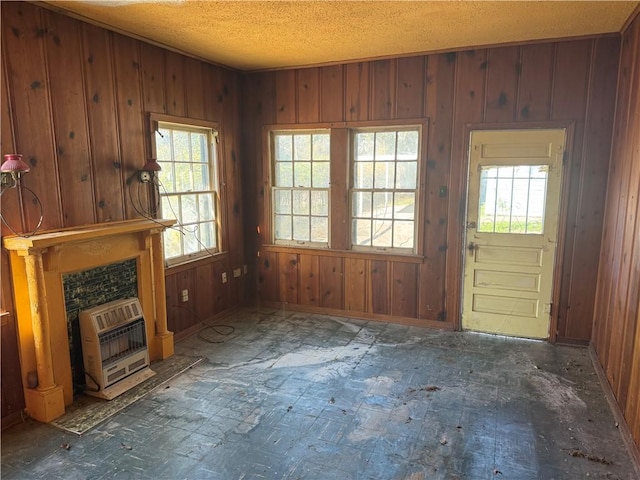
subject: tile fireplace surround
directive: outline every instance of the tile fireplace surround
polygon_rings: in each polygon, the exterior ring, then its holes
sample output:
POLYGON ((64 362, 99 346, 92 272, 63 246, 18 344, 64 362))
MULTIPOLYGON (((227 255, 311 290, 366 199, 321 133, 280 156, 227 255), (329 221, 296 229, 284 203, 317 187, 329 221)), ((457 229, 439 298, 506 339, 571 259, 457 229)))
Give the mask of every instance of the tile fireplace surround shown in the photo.
POLYGON ((43 233, 26 238, 17 236, 3 238, 3 246, 9 251, 16 312, 21 368, 27 414, 42 422, 49 422, 65 413, 65 407, 73 403, 73 387, 62 274, 85 270, 129 259, 136 259, 138 295, 143 309, 150 360, 166 359, 174 353, 173 333, 167 330, 165 294, 164 263, 161 234, 163 230, 173 225, 175 220, 156 220, 139 219, 105 223, 43 233), (30 389, 28 379, 36 373, 38 386, 30 389))

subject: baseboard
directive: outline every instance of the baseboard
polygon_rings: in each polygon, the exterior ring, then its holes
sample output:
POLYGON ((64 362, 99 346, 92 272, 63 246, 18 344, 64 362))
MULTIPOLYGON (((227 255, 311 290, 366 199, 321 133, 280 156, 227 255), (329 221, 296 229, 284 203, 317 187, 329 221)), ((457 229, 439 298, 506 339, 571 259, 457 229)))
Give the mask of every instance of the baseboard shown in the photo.
POLYGON ((635 443, 629 427, 607 379, 606 375, 598 359, 592 343, 588 349, 592 363, 611 409, 613 413, 623 440, 629 452, 637 474, 640 479, 640 446, 635 443))
POLYGON ((26 415, 23 411, 17 411, 2 417, 1 422, 1 429, 4 430, 10 427, 20 423, 24 422, 26 415))

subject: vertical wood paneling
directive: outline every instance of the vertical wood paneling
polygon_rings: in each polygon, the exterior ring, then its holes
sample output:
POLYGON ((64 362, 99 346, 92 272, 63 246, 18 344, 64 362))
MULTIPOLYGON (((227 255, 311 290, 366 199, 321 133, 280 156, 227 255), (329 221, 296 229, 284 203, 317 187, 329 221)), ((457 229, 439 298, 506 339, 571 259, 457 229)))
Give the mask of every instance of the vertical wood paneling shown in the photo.
POLYGON ((139 43, 141 66, 142 70, 144 107, 145 111, 157 113, 166 113, 166 106, 164 80, 164 51, 157 47, 144 43, 139 43))
POLYGON ((221 69, 212 65, 205 64, 203 67, 203 104, 205 119, 209 121, 220 121, 224 100, 228 95, 228 90, 224 90, 224 83, 222 77, 222 73, 221 69))
POLYGON ((396 118, 422 118, 424 115, 425 71, 425 56, 416 56, 414 57, 401 58, 397 60, 397 106, 396 118))
POLYGON ((418 275, 418 268, 415 264, 395 262, 392 265, 392 277, 391 312, 393 316, 416 317, 417 313, 417 284, 416 279, 418 275))
MULTIPOLYGON (((1 146, 2 154, 13 153, 17 153, 14 144, 11 116, 11 107, 6 79, 7 74, 4 63, 4 54, 2 58, 0 74, 1 76, 0 80, 2 91, 2 96, 0 100, 1 118, 0 117, 1 139, 1 146)), ((13 230, 18 231, 23 231, 22 210, 20 199, 20 190, 14 189, 12 192, 8 191, 4 192, 0 206, 3 217, 13 230)), ((11 233, 10 229, 6 226, 4 222, 0 222, 0 232, 3 236, 11 233)), ((2 157, 1 161, 5 161, 2 157)))
POLYGON ((393 59, 375 61, 371 63, 371 119, 376 120, 393 119, 395 114, 396 96, 396 67, 397 61, 393 59))
POLYGON ((446 194, 441 194, 441 187, 448 190, 452 131, 452 108, 454 91, 456 54, 441 54, 428 57, 426 114, 432 121, 427 144, 427 165, 422 167, 427 169, 427 190, 426 211, 424 216, 425 228, 424 249, 425 261, 420 267, 419 300, 419 318, 435 320, 442 318, 445 310, 445 273, 447 246, 448 200, 446 194))
POLYGON ((280 296, 279 300, 283 302, 295 304, 299 302, 298 295, 298 259, 296 254, 279 253, 278 257, 279 287, 280 296))
POLYGON ((216 311, 215 307, 216 301, 216 295, 220 295, 221 292, 216 287, 219 280, 214 275, 214 265, 210 263, 198 266, 195 270, 195 275, 194 292, 196 301, 194 309, 198 319, 201 321, 207 320, 216 311))
POLYGON ((85 94, 87 99, 89 126, 89 135, 93 160, 93 168, 95 181, 96 215, 98 222, 114 221, 124 219, 124 199, 115 105, 112 61, 109 40, 109 32, 101 28, 85 24, 82 29, 85 72, 85 94))
POLYGON ((297 71, 297 108, 298 112, 297 117, 299 123, 317 123, 320 119, 320 97, 319 72, 319 68, 308 68, 297 71))
POLYGON ((276 119, 277 123, 296 123, 296 72, 293 70, 277 71, 275 75, 276 91, 276 119))
POLYGON ((279 295, 278 260, 278 254, 271 252, 262 252, 258 262, 258 292, 261 299, 267 301, 279 301, 279 295))
POLYGON ((338 122, 344 120, 344 67, 341 65, 323 67, 320 69, 321 77, 321 122, 338 122))
POLYGON ((166 302, 167 310, 167 322, 168 330, 174 332, 179 332, 181 329, 181 310, 172 306, 177 305, 179 301, 177 282, 177 275, 173 275, 167 275, 165 279, 166 302))
MULTIPOLYGON (((347 129, 334 129, 331 137, 330 154, 332 160, 330 174, 331 185, 330 198, 330 205, 348 205, 348 185, 347 180, 349 176, 348 149, 349 151, 349 133, 347 129)), ((350 247, 351 243, 349 236, 350 229, 349 220, 345 209, 332 209, 330 217, 330 248, 345 250, 350 247)))
POLYGON ((135 40, 115 33, 112 39, 115 75, 116 79, 116 102, 118 110, 118 127, 121 158, 121 165, 125 178, 125 209, 127 218, 152 215, 155 210, 150 201, 148 185, 141 185, 137 179, 138 171, 150 156, 151 152, 145 152, 145 147, 149 142, 141 142, 140 139, 145 137, 142 100, 140 72, 140 64, 137 45, 135 40))
POLYGON ((520 47, 506 47, 489 49, 487 63, 487 84, 485 97, 484 122, 510 122, 514 120, 515 116, 517 89, 520 70, 520 47))
POLYGON ((550 102, 555 44, 537 44, 523 46, 521 51, 520 78, 517 106, 517 119, 525 121, 541 121, 549 118, 550 102))
POLYGON ((345 265, 344 286, 345 284, 344 306, 345 310, 364 312, 366 311, 366 260, 362 259, 345 258, 345 265))
MULTIPOLYGON (((41 201, 43 212, 42 229, 59 228, 63 226, 59 188, 59 183, 51 181, 58 179, 54 138, 50 105, 50 88, 45 67, 43 48, 45 29, 40 17, 41 10, 33 5, 24 3, 11 2, 2 5, 2 28, 3 50, 8 76, 8 84, 13 110, 13 115, 16 153, 22 153, 25 161, 31 165, 31 172, 23 178, 24 184, 35 192, 41 201)), ((26 220, 24 231, 32 231, 38 224, 41 213, 40 208, 30 193, 25 191, 22 206, 26 220)))
POLYGON ((184 66, 184 60, 183 56, 168 50, 165 54, 165 74, 166 96, 166 109, 168 114, 185 117, 185 109, 184 66))
POLYGON ((195 290, 194 286, 195 270, 185 270, 175 275, 177 288, 178 302, 166 306, 169 308, 173 308, 179 311, 178 317, 179 319, 179 331, 185 330, 193 326, 199 322, 195 314, 195 290), (187 302, 183 301, 182 293, 185 289, 190 293, 187 302))
POLYGON ((446 299, 446 316, 458 320, 461 310, 459 302, 461 285, 461 273, 462 269, 460 253, 463 249, 462 242, 464 219, 464 214, 466 207, 466 193, 465 188, 466 182, 468 157, 466 148, 468 143, 466 124, 470 122, 481 122, 483 117, 485 83, 487 63, 486 58, 486 50, 468 50, 457 54, 453 112, 453 126, 450 173, 450 183, 448 197, 449 202, 447 228, 447 261, 445 277, 446 299))
MULTIPOLYGON (((598 278, 595 296, 593 343, 600 363, 636 443, 640 444, 640 239, 640 141, 640 15, 634 20, 623 34, 622 50, 618 80, 618 96, 609 174, 598 278)), ((597 40, 596 53, 603 56, 612 48, 603 40, 597 40)), ((597 127, 599 118, 589 116, 586 137, 597 127)), ((602 57, 599 62, 607 62, 602 57)))
POLYGON ((388 266, 388 262, 380 260, 367 261, 369 269, 367 277, 368 282, 367 293, 368 306, 367 311, 378 314, 390 314, 389 302, 389 295, 390 291, 389 287, 388 266))
POLYGON ((214 313, 222 312, 228 309, 232 305, 230 299, 230 286, 229 281, 225 282, 222 281, 222 274, 226 273, 229 278, 229 263, 225 260, 213 261, 213 271, 212 286, 214 290, 214 313))
POLYGON ((52 107, 60 180, 63 185, 61 189, 62 207, 65 225, 78 225, 95 223, 96 217, 95 206, 88 202, 77 202, 77 198, 90 198, 94 197, 87 125, 87 112, 85 108, 85 94, 82 86, 83 76, 81 59, 82 57, 79 24, 69 18, 47 12, 46 19, 48 32, 47 41, 47 63, 58 67, 49 71, 52 107))
POLYGON ((186 102, 186 109, 188 117, 196 119, 204 119, 206 116, 204 110, 203 70, 203 66, 202 62, 186 56, 183 61, 185 70, 186 102))
POLYGON ((314 255, 305 255, 301 254, 299 257, 299 286, 300 304, 305 305, 318 306, 320 303, 320 292, 319 265, 318 256, 314 255))
POLYGON ((345 85, 346 95, 345 102, 345 116, 347 121, 367 120, 369 117, 370 77, 370 63, 366 62, 362 63, 354 63, 345 65, 345 85))
POLYGON ((320 305, 326 308, 343 309, 343 294, 344 290, 343 285, 343 259, 338 257, 319 257, 320 288, 320 305))

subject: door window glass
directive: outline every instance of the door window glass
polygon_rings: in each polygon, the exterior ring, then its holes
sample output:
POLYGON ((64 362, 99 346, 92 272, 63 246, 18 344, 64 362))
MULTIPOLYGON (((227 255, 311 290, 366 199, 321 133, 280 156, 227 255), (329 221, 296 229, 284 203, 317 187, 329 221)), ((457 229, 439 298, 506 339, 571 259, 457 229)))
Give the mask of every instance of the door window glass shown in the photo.
POLYGON ((548 165, 521 165, 519 166, 482 166, 480 172, 480 190, 478 216, 478 231, 490 233, 542 234, 543 232, 548 171, 548 165))

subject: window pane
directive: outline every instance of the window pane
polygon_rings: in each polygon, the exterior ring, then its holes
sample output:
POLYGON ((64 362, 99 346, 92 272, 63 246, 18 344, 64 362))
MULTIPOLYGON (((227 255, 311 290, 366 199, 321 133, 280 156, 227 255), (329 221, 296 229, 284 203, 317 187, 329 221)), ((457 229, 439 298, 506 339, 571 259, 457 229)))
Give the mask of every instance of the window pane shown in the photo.
POLYGON ((398 248, 414 248, 414 221, 395 221, 394 224, 393 247, 398 248))
POLYGON ((193 186, 195 191, 202 191, 210 189, 210 181, 209 168, 208 164, 204 164, 200 163, 192 166, 193 176, 193 186))
POLYGON ((395 193, 394 202, 394 219, 415 220, 415 193, 395 193))
POLYGON ((279 215, 275 215, 275 235, 277 239, 292 240, 292 229, 291 216, 279 215))
POLYGON ((316 134, 312 136, 313 148, 313 160, 324 161, 330 161, 330 134, 316 134))
POLYGON ((393 188, 395 181, 395 162, 375 162, 375 180, 374 187, 377 189, 384 189, 393 188))
POLYGON ((357 133, 356 136, 356 142, 355 161, 369 161, 373 160, 374 145, 375 133, 357 133))
POLYGON ((309 233, 310 225, 310 218, 307 216, 293 216, 293 239, 297 241, 309 241, 310 239, 309 233))
POLYGON ((352 216, 357 217, 371 218, 372 214, 372 193, 368 192, 354 192, 352 198, 352 216))
POLYGON ((295 174, 294 183, 294 187, 311 187, 311 162, 294 162, 294 176, 295 174))
POLYGON ((393 192, 374 192, 373 195, 373 202, 374 208, 372 218, 382 218, 393 219, 393 192))
POLYGON ((399 189, 416 189, 417 175, 417 162, 410 161, 412 162, 398 162, 396 166, 396 183, 395 187, 399 189))
POLYGON ((164 129, 158 129, 155 136, 156 149, 157 161, 171 161, 171 131, 164 129))
POLYGON ((198 211, 196 201, 196 195, 183 195, 181 200, 182 214, 182 223, 193 223, 197 222, 198 218, 198 211))
POLYGON ((215 213, 214 206, 213 195, 209 193, 204 194, 198 194, 199 216, 200 220, 202 221, 215 220, 215 213))
POLYGON ((419 135, 417 131, 406 131, 404 132, 398 132, 398 146, 397 159, 402 161, 407 160, 418 160, 419 139, 419 135))
POLYGON ((276 145, 275 152, 275 161, 292 161, 292 135, 276 135, 275 138, 276 145))
POLYGON ((215 248, 217 243, 215 231, 215 223, 211 222, 206 222, 199 225, 198 239, 199 237, 200 242, 205 248, 210 249, 215 248))
POLYGON ((274 200, 275 212, 277 214, 291 214, 291 190, 276 190, 275 193, 275 202, 274 200))
POLYGON ((328 191, 311 191, 311 214, 317 216, 328 216, 328 191))
POLYGON ((357 246, 371 246, 371 221, 367 219, 352 219, 352 243, 357 246))
POLYGON ((291 163, 276 163, 276 186, 283 187, 293 187, 293 167, 291 163))
POLYGON ((173 164, 169 162, 165 162, 165 163, 161 165, 162 170, 156 173, 158 174, 158 178, 162 186, 162 190, 166 191, 167 193, 171 193, 175 191, 175 180, 173 172, 173 164))
POLYGON ((329 162, 319 162, 313 161, 313 172, 312 177, 313 183, 313 187, 318 188, 328 188, 330 183, 330 166, 329 162))
POLYGON ((162 196, 161 201, 161 207, 162 217, 168 219, 179 219, 180 210, 179 205, 179 201, 177 196, 162 196))
POLYGON ((311 161, 311 135, 294 135, 294 160, 307 161, 311 161))
POLYGON ((195 133, 191 133, 192 160, 194 162, 208 162, 207 148, 206 143, 208 138, 203 134, 195 133))
POLYGON ((309 198, 310 192, 307 190, 300 191, 296 190, 297 191, 293 191, 293 213, 296 215, 309 215, 310 211, 310 207, 309 198))
POLYGON ((310 240, 314 242, 328 243, 328 217, 311 217, 311 236, 310 240))
POLYGON ((165 258, 171 258, 181 256, 181 233, 174 228, 169 228, 163 232, 163 244, 164 248, 165 258))
POLYGON ((192 226, 187 229, 186 233, 183 237, 184 255, 188 255, 196 253, 201 250, 200 245, 197 238, 198 232, 198 226, 192 226))
POLYGON ((176 176, 176 192, 188 192, 193 190, 192 181, 191 169, 191 165, 187 163, 178 163, 174 164, 176 176))
POLYGON ((379 220, 373 219, 372 246, 385 247, 392 247, 392 230, 393 222, 389 220, 379 220))
POLYGON ((178 131, 174 130, 173 133, 173 161, 186 162, 190 161, 190 149, 189 132, 182 131, 178 131))
POLYGON ((359 162, 354 164, 354 186, 357 188, 373 188, 373 172, 374 166, 373 162, 359 162))
POLYGON ((395 147, 396 133, 394 132, 380 132, 376 133, 375 146, 375 158, 377 161, 386 160, 394 160, 396 155, 395 147))

